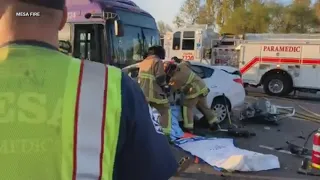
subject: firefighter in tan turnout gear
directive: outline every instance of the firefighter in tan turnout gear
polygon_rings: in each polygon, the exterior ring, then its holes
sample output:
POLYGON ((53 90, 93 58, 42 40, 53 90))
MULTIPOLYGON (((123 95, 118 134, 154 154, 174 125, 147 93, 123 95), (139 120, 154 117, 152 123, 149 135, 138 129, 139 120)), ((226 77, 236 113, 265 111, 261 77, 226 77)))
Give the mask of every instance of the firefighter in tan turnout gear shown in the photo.
POLYGON ((207 104, 207 94, 209 93, 209 89, 206 86, 203 80, 191 70, 188 62, 183 62, 178 65, 174 63, 169 63, 166 67, 165 71, 170 78, 169 84, 173 91, 179 91, 183 94, 182 103, 181 101, 182 109, 182 113, 184 124, 184 128, 188 130, 193 130, 194 126, 193 119, 193 114, 192 109, 195 107, 203 114, 205 118, 212 127, 215 127, 217 124, 217 119, 216 115, 213 110, 210 109, 207 104))
POLYGON ((166 135, 169 135, 171 130, 171 115, 169 102, 167 96, 168 90, 169 92, 168 86, 166 83, 166 75, 164 71, 164 65, 162 60, 165 58, 165 50, 160 46, 153 46, 148 49, 148 54, 146 58, 139 64, 139 69, 138 82, 140 85, 149 104, 156 109, 157 109, 160 114, 160 123, 163 128, 166 135))

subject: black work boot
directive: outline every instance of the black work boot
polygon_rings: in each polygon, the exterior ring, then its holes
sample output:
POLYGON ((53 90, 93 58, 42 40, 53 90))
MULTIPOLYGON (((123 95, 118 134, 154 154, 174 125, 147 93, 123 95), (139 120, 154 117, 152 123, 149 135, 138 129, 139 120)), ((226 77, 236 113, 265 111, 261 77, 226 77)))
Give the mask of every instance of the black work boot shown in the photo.
POLYGON ((211 131, 216 131, 221 129, 219 125, 220 124, 214 123, 212 123, 209 128, 211 131))

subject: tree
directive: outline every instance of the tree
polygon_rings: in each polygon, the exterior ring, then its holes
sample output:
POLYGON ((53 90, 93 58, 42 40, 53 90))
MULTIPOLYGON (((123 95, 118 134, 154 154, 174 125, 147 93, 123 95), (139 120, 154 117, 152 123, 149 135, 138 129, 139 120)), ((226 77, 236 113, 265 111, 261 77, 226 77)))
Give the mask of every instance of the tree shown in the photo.
POLYGON ((248 23, 248 31, 252 33, 264 33, 268 32, 269 28, 270 18, 268 15, 269 15, 269 10, 261 0, 252 0, 252 1, 248 6, 248 15, 249 13, 248 19, 250 20, 248 23))
POLYGON ((212 26, 216 25, 215 24, 216 14, 217 6, 215 4, 220 1, 216 0, 206 0, 206 3, 200 7, 199 11, 199 15, 196 23, 199 24, 206 24, 212 26))
POLYGON ((320 0, 316 0, 313 5, 311 0, 292 0, 288 6, 278 2, 280 0, 205 0, 205 4, 201 4, 202 0, 185 0, 185 2, 182 6, 179 13, 175 18, 174 24, 175 24, 179 27, 189 24, 200 24, 217 25, 221 32, 226 33, 240 34, 245 33, 264 33, 268 32, 279 33, 312 33, 320 30, 317 26, 320 25, 320 0))
POLYGON ((320 0, 318 0, 314 3, 314 7, 313 7, 317 20, 318 20, 317 23, 320 23, 320 0))
POLYGON ((265 5, 264 3, 259 0, 253 0, 249 1, 242 1, 242 4, 240 3, 237 4, 233 3, 231 5, 232 8, 236 8, 231 13, 230 17, 225 20, 224 19, 224 23, 221 28, 221 32, 226 33, 240 34, 247 33, 263 33, 268 31, 269 27, 269 23, 270 19, 268 15, 269 15, 269 10, 265 5), (247 4, 244 3, 249 3, 247 4))
POLYGON ((179 16, 178 15, 176 16, 175 17, 173 21, 173 25, 174 24, 179 28, 185 25, 186 24, 184 20, 179 16))
POLYGON ((315 10, 311 8, 311 1, 309 0, 294 0, 292 4, 288 7, 287 19, 287 23, 291 26, 290 31, 290 32, 299 33, 305 33, 312 32, 314 31, 314 27, 318 24, 318 22, 315 10))
POLYGON ((183 26, 184 25, 190 24, 192 25, 196 23, 199 17, 200 8, 201 8, 200 4, 200 0, 186 0, 182 6, 181 6, 179 14, 176 16, 174 21, 172 22, 175 24, 179 27, 183 26))
POLYGON ((223 28, 223 27, 228 19, 231 17, 231 13, 232 13, 230 9, 231 8, 230 1, 231 0, 220 0, 217 5, 218 7, 217 15, 216 20, 217 25, 221 28, 223 28))
POLYGON ((157 24, 158 29, 160 33, 160 34, 164 34, 169 31, 172 31, 172 27, 171 29, 170 25, 167 24, 162 21, 158 21, 157 24))
POLYGON ((287 24, 285 19, 286 13, 287 15, 287 10, 285 6, 283 4, 275 2, 271 2, 267 4, 267 6, 269 13, 270 24, 269 25, 269 32, 278 33, 284 33, 287 28, 287 24))
POLYGON ((224 21, 220 31, 223 33, 242 34, 248 32, 248 24, 250 20, 248 19, 249 15, 248 11, 243 7, 238 7, 240 8, 237 8, 232 12, 230 17, 225 20, 224 21))
POLYGON ((227 20, 232 16, 233 12, 235 12, 236 9, 241 7, 243 8, 250 3, 250 0, 216 0, 216 2, 215 2, 217 7, 216 10, 217 11, 216 18, 216 22, 219 26, 221 28, 225 25, 227 20))
POLYGON ((317 0, 314 4, 314 8, 316 16, 320 19, 320 0, 317 0))

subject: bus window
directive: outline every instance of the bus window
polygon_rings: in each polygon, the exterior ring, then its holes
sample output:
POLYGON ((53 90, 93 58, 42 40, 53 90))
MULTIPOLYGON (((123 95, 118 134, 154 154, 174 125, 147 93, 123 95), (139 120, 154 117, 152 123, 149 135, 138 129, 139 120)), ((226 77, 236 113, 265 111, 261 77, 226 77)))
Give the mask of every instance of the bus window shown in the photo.
POLYGON ((173 44, 172 49, 175 50, 180 50, 181 35, 181 32, 177 31, 179 32, 175 32, 173 35, 173 44))
POLYGON ((185 31, 183 34, 182 46, 182 50, 194 50, 195 46, 195 32, 193 31, 185 31))
POLYGON ((124 26, 124 32, 125 32, 123 37, 120 37, 112 36, 113 42, 113 49, 114 51, 112 56, 113 56, 114 61, 115 65, 119 66, 120 67, 131 64, 135 63, 137 61, 142 60, 142 53, 141 49, 143 49, 142 45, 143 39, 141 28, 135 26, 125 25, 124 26))
POLYGON ((125 11, 121 10, 116 10, 116 12, 120 17, 121 20, 123 24, 129 25, 146 28, 151 29, 157 29, 157 26, 155 21, 152 17, 146 16, 142 14, 138 13, 125 11))
POLYGON ((89 43, 89 40, 87 39, 87 35, 91 33, 85 31, 81 31, 79 32, 78 32, 80 37, 79 42, 79 51, 77 57, 77 58, 82 59, 90 59, 89 53, 90 54, 88 50, 89 46, 88 47, 89 43))
POLYGON ((75 27, 74 47, 73 56, 80 59, 84 59, 97 62, 101 62, 101 63, 105 60, 102 58, 101 49, 102 36, 103 28, 104 30, 103 25, 97 24, 90 24, 84 25, 80 24, 76 24, 75 27))
POLYGON ((144 54, 147 50, 147 48, 153 45, 160 45, 160 37, 154 18, 139 13, 122 10, 119 9, 115 11, 119 16, 123 24, 124 36, 122 37, 118 37, 114 36, 114 27, 111 21, 110 23, 111 25, 108 33, 110 37, 111 45, 110 43, 111 49, 112 65, 122 68, 128 65, 135 63, 142 60, 144 54))
POLYGON ((158 31, 156 30, 143 28, 142 31, 143 31, 144 39, 144 47, 143 51, 146 52, 149 47, 156 45, 160 45, 160 44, 159 40, 160 42, 159 36, 160 38, 158 31))

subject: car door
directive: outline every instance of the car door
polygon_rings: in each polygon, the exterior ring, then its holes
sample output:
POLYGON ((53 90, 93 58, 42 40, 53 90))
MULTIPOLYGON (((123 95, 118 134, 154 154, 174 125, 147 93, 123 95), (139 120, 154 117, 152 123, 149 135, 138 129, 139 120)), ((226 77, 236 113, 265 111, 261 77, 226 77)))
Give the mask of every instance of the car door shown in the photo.
MULTIPOLYGON (((214 69, 203 66, 197 65, 192 65, 191 68, 201 79, 203 79, 205 83, 210 90, 209 94, 207 96, 207 103, 210 108, 212 103, 214 97, 218 95, 219 94, 217 90, 218 86, 218 81, 214 75, 215 72, 214 69)), ((194 111, 197 117, 200 118, 202 115, 195 107, 194 111)))
POLYGON ((193 71, 194 72, 202 79, 203 79, 205 83, 210 90, 216 88, 217 86, 217 82, 212 80, 214 72, 214 69, 203 66, 197 65, 192 65, 191 68, 193 71))
POLYGON ((137 79, 139 72, 139 68, 138 66, 134 66, 132 67, 126 68, 122 70, 124 73, 125 73, 134 80, 137 81, 137 79))

